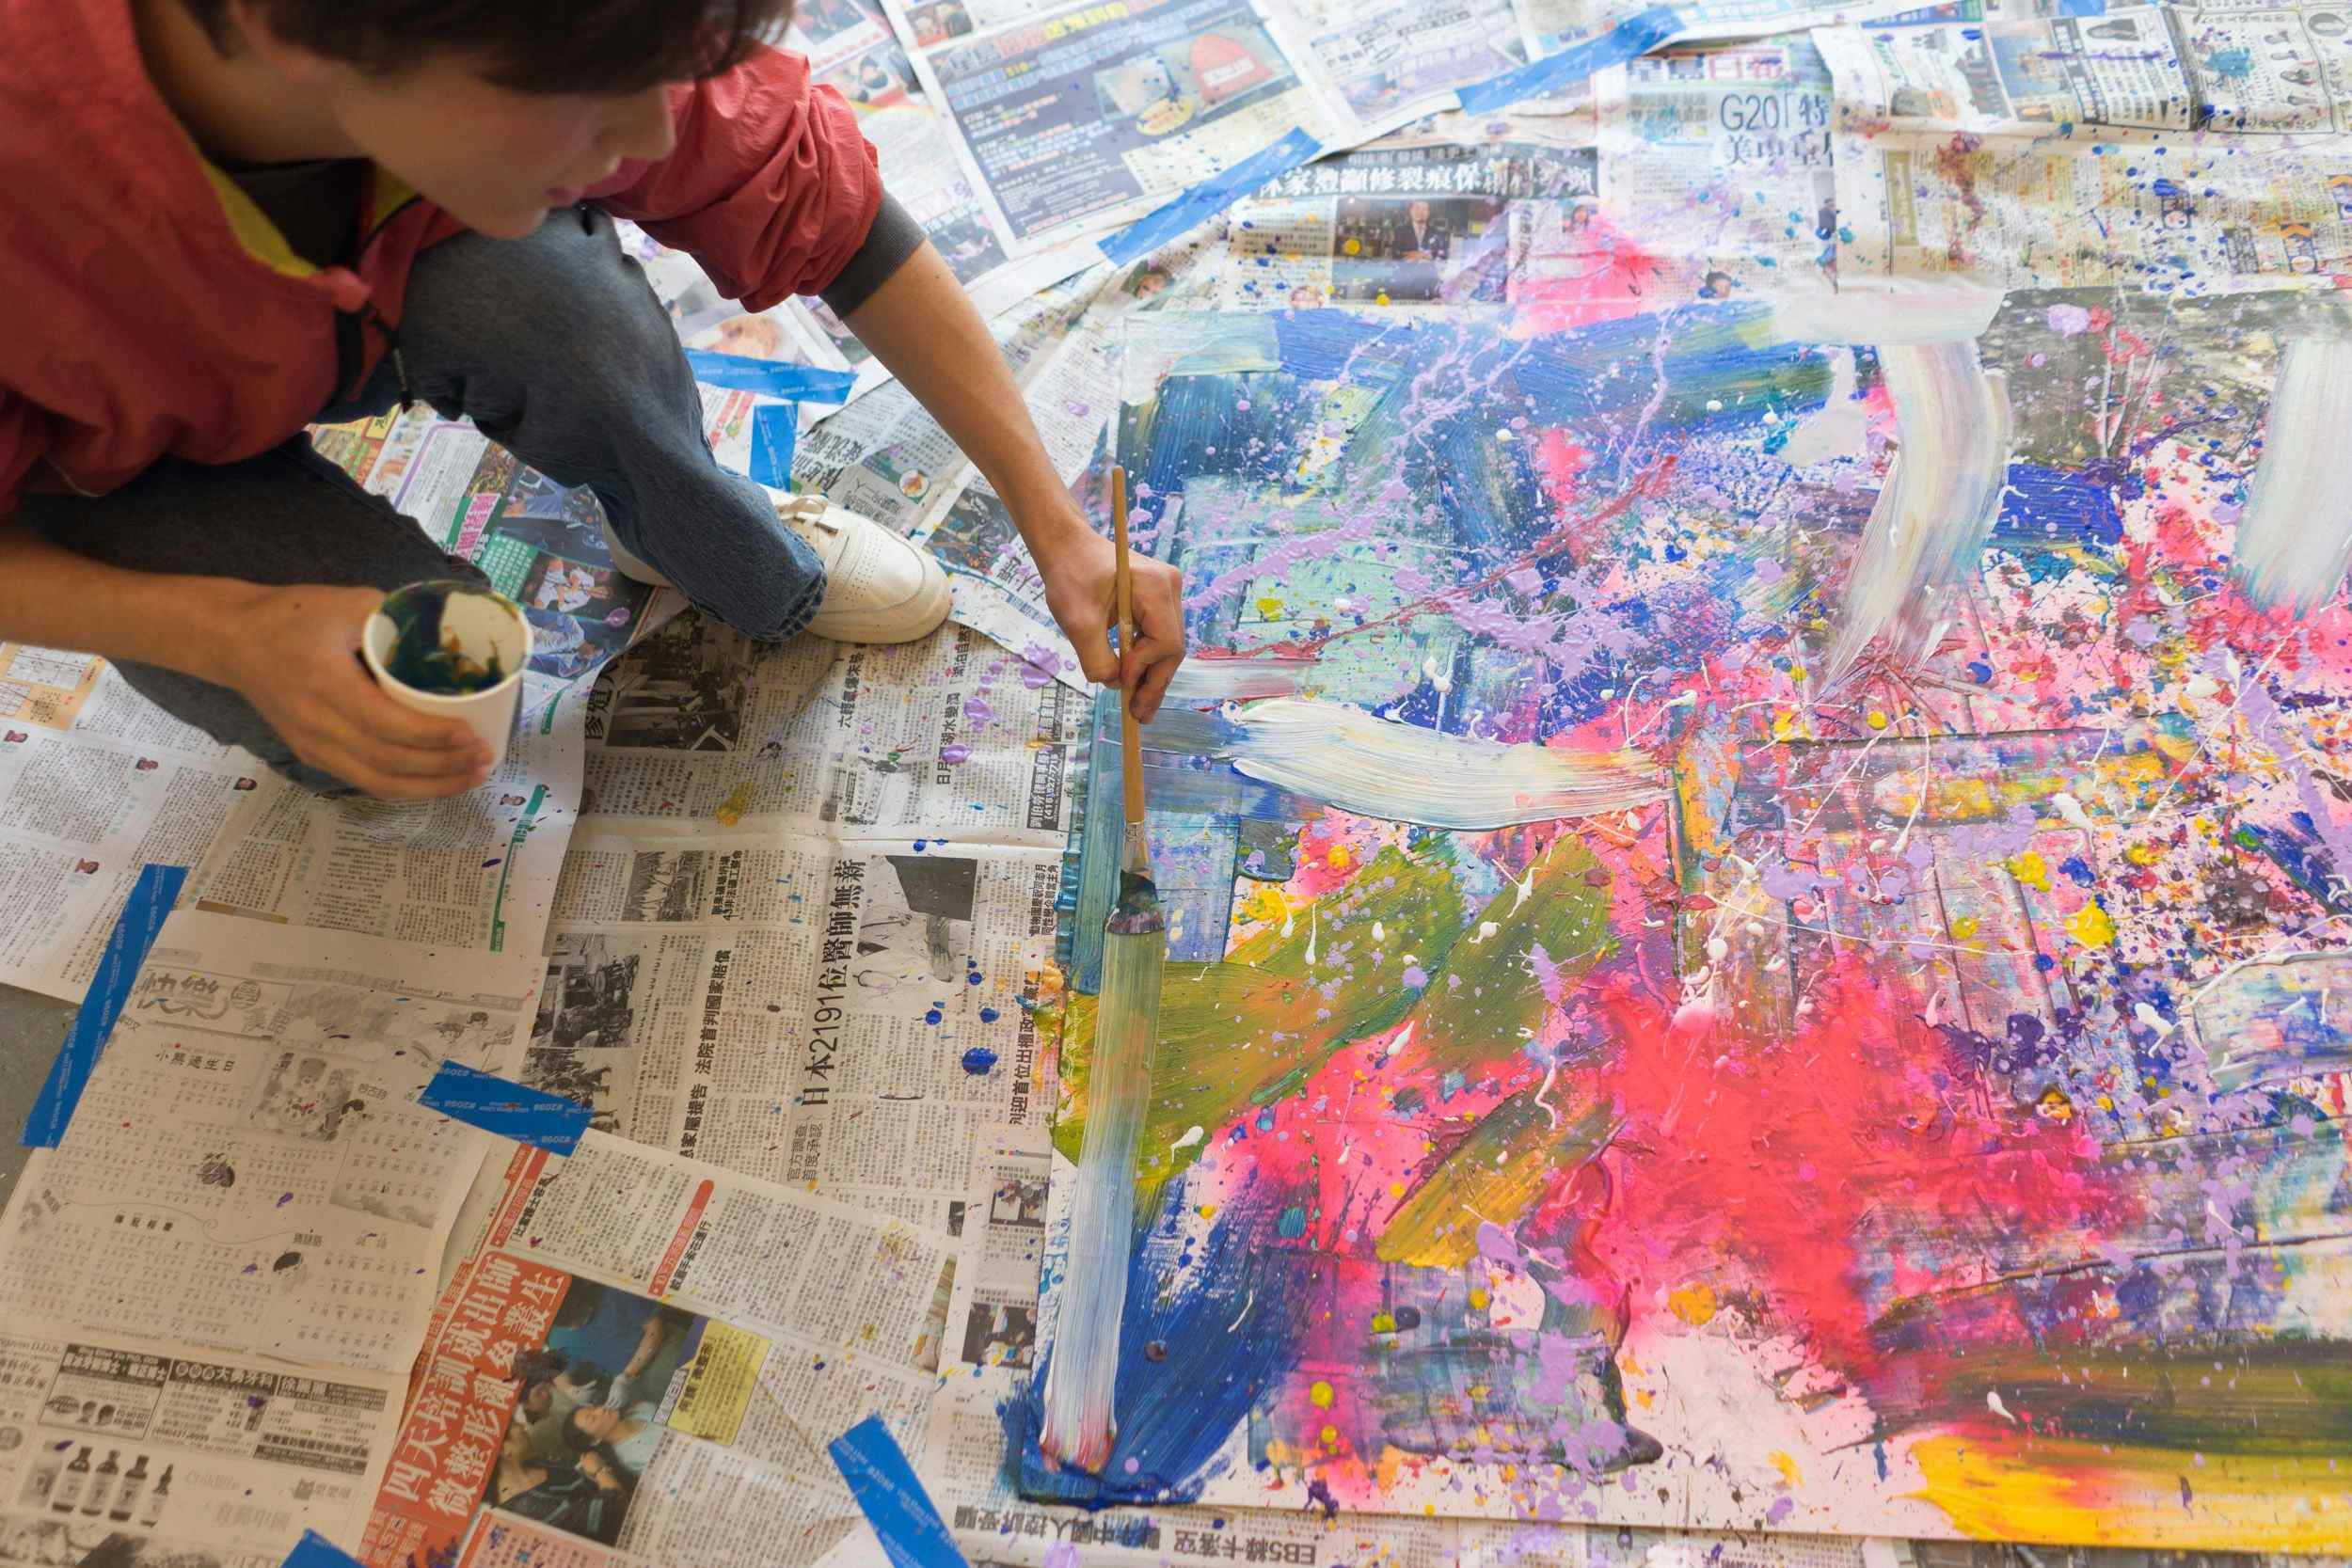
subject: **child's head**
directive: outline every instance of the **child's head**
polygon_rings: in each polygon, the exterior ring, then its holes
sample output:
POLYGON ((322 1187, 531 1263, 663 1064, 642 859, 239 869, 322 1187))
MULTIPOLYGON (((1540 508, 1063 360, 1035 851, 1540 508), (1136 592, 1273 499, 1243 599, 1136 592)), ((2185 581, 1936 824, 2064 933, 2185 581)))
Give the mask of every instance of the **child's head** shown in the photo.
POLYGON ((470 227, 493 236, 518 237, 628 160, 661 158, 673 146, 667 86, 724 70, 789 12, 789 0, 179 0, 225 57, 246 56, 322 103, 352 151, 378 163, 470 227))

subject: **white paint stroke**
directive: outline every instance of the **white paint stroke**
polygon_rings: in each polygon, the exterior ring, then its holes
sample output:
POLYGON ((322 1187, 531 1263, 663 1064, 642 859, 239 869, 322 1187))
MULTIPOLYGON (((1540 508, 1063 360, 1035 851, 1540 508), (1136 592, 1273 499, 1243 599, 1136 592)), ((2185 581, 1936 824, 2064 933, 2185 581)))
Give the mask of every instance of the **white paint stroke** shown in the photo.
POLYGON ((1220 751, 1245 775, 1357 815, 1456 830, 1485 830, 1641 806, 1666 799, 1668 785, 1657 759, 1640 749, 1576 750, 1471 739, 1379 718, 1341 703, 1279 697, 1227 709, 1231 734, 1220 751))
POLYGON ((1900 661, 1915 661, 1931 648, 1945 626, 1952 589, 1977 569, 2005 489, 2012 427, 2004 377, 1985 372, 1975 341, 1879 346, 1882 373, 1895 407, 1899 447, 1877 499, 1851 571, 1826 674, 1835 682, 1883 639, 1887 655, 1900 661))
POLYGON ((2266 422, 2265 446, 2235 535, 2232 574, 2249 599, 2265 610, 2286 606, 2297 616, 2308 615, 2331 598, 2352 562, 2352 491, 2335 468, 2352 413, 2352 341, 2317 337, 2289 340, 2280 358, 2266 422))
POLYGON ((1981 338, 1990 327, 2004 297, 2004 291, 1950 277, 1843 278, 1836 288, 1796 288, 1773 300, 1770 327, 1782 341, 1828 344, 1861 342, 1882 346, 1966 342, 1981 338))
POLYGON ((1167 691, 1166 701, 1181 705, 1209 706, 1230 702, 1295 694, 1321 676, 1317 662, 1305 658, 1261 657, 1217 657, 1195 654, 1181 664, 1167 691))

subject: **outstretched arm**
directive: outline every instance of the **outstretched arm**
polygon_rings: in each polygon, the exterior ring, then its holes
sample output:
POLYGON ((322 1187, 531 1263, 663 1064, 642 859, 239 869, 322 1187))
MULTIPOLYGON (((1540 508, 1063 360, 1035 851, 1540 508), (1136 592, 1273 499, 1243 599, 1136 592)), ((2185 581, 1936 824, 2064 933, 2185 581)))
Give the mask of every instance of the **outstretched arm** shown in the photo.
POLYGON ((1184 653, 1180 574, 1175 567, 1136 556, 1133 563, 1133 595, 1140 637, 1123 660, 1113 657, 1107 635, 1114 612, 1114 549, 1109 540, 1090 526, 1053 467, 999 349, 946 263, 927 241, 846 317, 846 324, 955 439, 1009 508, 1043 579, 1048 608, 1074 648, 1088 679, 1126 689, 1138 720, 1152 719, 1184 653))

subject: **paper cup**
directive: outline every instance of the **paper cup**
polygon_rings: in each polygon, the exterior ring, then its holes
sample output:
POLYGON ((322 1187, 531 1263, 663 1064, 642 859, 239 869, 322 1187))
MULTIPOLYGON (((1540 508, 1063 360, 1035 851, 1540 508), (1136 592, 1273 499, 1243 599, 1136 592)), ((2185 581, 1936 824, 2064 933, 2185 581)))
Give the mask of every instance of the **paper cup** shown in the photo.
POLYGON ((494 770, 504 759, 522 693, 521 677, 530 656, 532 628, 515 602, 488 589, 452 578, 410 584, 387 595, 382 609, 370 614, 362 636, 363 661, 381 689, 403 707, 426 715, 462 720, 489 747, 494 770), (409 684, 389 671, 401 630, 394 617, 421 606, 429 610, 429 599, 440 602, 440 645, 487 667, 494 661, 504 676, 496 685, 475 691, 436 691, 409 684))

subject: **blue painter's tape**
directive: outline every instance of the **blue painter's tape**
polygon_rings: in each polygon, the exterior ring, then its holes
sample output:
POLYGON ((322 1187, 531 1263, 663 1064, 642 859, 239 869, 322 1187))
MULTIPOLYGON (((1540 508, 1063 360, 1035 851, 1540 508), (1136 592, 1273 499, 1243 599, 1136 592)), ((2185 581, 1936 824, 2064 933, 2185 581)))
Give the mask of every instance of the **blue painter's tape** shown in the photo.
POLYGON ((1099 242, 1104 257, 1123 266, 1178 237, 1269 182, 1312 160, 1322 150, 1319 143, 1302 129, 1295 128, 1277 142, 1210 179, 1193 186, 1131 226, 1099 242))
POLYGON ((569 1156, 591 1119, 590 1108, 547 1091, 508 1081, 453 1061, 444 1062, 419 1097, 419 1103, 479 1129, 558 1154, 569 1156))
POLYGON ((698 383, 797 400, 829 403, 846 403, 856 380, 854 373, 796 363, 767 360, 689 348, 685 356, 698 383))
POLYGON ((797 440, 798 405, 794 404, 777 404, 759 406, 753 412, 751 447, 748 462, 748 476, 759 483, 780 489, 788 487, 790 468, 797 440))
POLYGON ((177 901, 188 872, 186 867, 151 863, 142 866, 108 940, 86 996, 27 1120, 22 1141, 30 1148, 58 1147, 106 1040, 126 1005, 139 969, 177 901))
POLYGON ((2105 0, 2060 0, 2058 15, 2069 17, 2103 16, 2106 13, 2105 0))
POLYGON ((895 1568, 969 1568, 946 1525, 902 1451, 879 1417, 868 1416, 829 1445, 830 1454, 895 1568))
POLYGON ((301 1539, 284 1560, 283 1568, 361 1568, 358 1560, 313 1530, 306 1529, 301 1539))
POLYGON ((1630 17, 1607 33, 1459 91, 1457 95, 1462 111, 1483 114, 1529 98, 1542 96, 1572 82, 1584 81, 1600 71, 1631 59, 1673 37, 1683 25, 1673 8, 1658 6, 1630 17))

